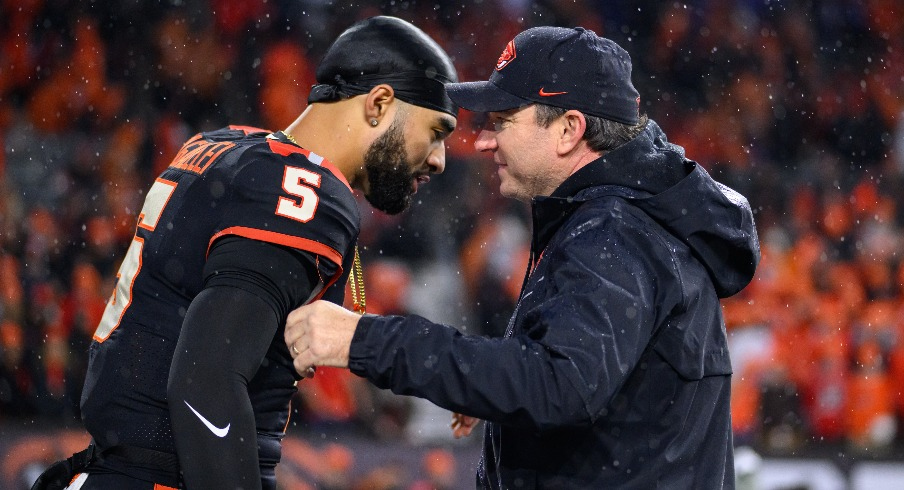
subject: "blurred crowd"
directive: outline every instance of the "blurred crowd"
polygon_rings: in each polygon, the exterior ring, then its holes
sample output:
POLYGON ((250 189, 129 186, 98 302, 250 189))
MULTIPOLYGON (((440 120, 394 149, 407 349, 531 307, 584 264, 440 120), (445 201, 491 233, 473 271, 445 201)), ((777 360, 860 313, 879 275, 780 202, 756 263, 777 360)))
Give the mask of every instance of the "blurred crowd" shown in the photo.
MULTIPOLYGON (((462 81, 486 78, 505 44, 518 32, 533 25, 584 26, 617 41, 632 54, 641 108, 715 178, 747 195, 755 211, 764 256, 753 284, 723 304, 734 363, 733 416, 737 442, 775 452, 796 452, 832 443, 863 453, 880 453, 904 446, 904 135, 904 4, 899 0, 698 0, 685 2, 576 0, 531 2, 524 0, 355 2, 351 4, 320 0, 199 0, 80 2, 73 0, 0 0, 0 299, 0 424, 45 422, 78 428, 78 404, 91 336, 114 284, 118 265, 132 237, 144 192, 188 137, 233 123, 282 130, 304 109, 318 59, 335 36, 357 19, 378 14, 402 16, 430 34, 452 55, 462 81)), ((392 217, 373 212, 364 201, 361 240, 369 312, 418 313, 477 334, 501 334, 517 297, 526 261, 530 225, 526 206, 498 196, 495 168, 473 150, 475 117, 463 111, 447 152, 447 170, 419 192, 412 211, 392 217)), ((448 414, 438 416, 430 405, 382 392, 341 370, 322 370, 313 381, 301 382, 292 425, 302 430, 351 431, 384 440, 430 441, 448 432, 448 414)))

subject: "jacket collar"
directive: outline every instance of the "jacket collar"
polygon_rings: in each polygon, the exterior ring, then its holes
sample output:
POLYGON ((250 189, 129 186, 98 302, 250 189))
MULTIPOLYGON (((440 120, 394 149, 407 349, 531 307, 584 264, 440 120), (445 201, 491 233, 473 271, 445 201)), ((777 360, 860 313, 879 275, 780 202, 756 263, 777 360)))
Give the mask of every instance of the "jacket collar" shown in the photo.
POLYGON ((586 189, 621 181, 616 176, 608 174, 606 162, 604 157, 600 157, 580 169, 569 177, 549 196, 536 196, 532 201, 533 234, 532 249, 537 254, 545 248, 551 238, 570 214, 585 200, 581 198, 581 191, 586 189))

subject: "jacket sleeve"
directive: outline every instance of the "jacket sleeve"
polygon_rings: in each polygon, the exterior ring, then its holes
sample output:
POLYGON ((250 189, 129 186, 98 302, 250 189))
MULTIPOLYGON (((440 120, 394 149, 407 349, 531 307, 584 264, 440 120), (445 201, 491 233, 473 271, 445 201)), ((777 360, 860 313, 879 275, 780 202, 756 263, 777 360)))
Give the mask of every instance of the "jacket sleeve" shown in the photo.
POLYGON ((417 316, 365 317, 360 321, 350 349, 350 367, 352 371, 393 392, 425 398, 444 408, 502 424, 544 430, 558 427, 587 425, 604 415, 615 394, 636 365, 651 336, 656 314, 655 301, 657 268, 666 267, 655 258, 647 258, 652 243, 645 234, 629 230, 625 233, 583 233, 574 235, 540 260, 549 260, 555 267, 538 267, 528 282, 517 313, 520 334, 504 339, 463 335, 451 327, 436 324, 417 316), (532 296, 547 298, 536 302, 532 296))

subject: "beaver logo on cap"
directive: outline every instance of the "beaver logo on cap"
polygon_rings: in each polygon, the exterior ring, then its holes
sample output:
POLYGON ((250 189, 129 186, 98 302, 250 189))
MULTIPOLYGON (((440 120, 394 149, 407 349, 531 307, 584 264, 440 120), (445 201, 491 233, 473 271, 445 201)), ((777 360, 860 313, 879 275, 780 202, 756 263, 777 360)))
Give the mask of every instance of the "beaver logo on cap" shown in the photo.
POLYGON ((506 46, 499 58, 496 64, 496 71, 499 71, 509 64, 516 56, 516 52, 515 47, 514 40, 511 40, 506 46))

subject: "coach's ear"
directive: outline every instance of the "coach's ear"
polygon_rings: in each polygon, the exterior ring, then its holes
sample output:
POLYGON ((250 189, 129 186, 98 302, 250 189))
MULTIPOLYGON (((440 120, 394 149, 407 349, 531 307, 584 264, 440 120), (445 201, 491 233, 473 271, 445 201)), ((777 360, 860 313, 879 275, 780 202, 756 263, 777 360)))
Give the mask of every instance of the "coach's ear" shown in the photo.
POLYGON ((365 100, 365 109, 364 114, 367 126, 377 127, 382 123, 391 106, 395 101, 394 89, 389 84, 379 84, 371 89, 365 100))
POLYGON ((576 110, 569 110, 552 123, 558 131, 555 133, 557 140, 557 145, 556 150, 558 155, 562 156, 570 153, 576 149, 581 144, 586 128, 586 120, 584 114, 576 110))

